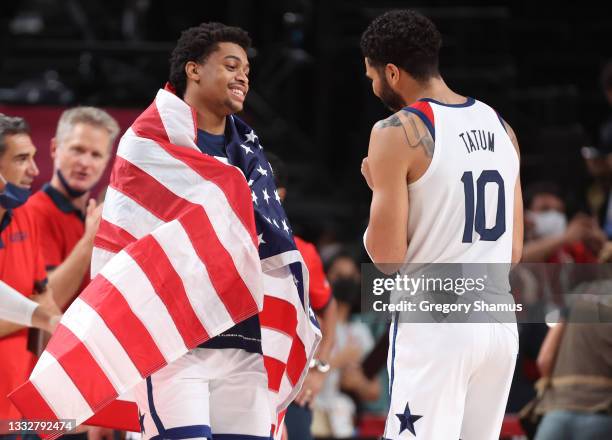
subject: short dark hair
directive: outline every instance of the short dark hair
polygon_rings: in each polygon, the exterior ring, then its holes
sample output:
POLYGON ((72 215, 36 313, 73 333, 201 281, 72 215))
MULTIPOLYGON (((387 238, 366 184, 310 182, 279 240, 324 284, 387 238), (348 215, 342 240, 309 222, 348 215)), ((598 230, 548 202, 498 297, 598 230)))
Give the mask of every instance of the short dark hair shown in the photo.
POLYGON ((266 157, 273 171, 275 182, 277 188, 287 188, 288 182, 288 175, 285 163, 280 157, 275 154, 270 152, 266 152, 266 157))
POLYGON ((5 137, 9 135, 24 134, 30 134, 30 129, 27 123, 24 118, 18 117, 11 117, 0 113, 0 157, 5 153, 6 147, 5 137))
POLYGON ((549 181, 536 181, 527 186, 524 192, 524 202, 525 206, 529 209, 537 196, 541 195, 546 194, 552 195, 562 200, 563 200, 563 194, 561 189, 556 183, 549 181))
POLYGON ((218 43, 225 42, 235 43, 247 51, 251 44, 251 40, 247 32, 238 27, 227 26, 221 23, 215 22, 203 23, 197 26, 189 28, 182 32, 173 51, 170 58, 170 67, 169 82, 175 89, 178 96, 183 97, 186 89, 187 81, 185 70, 185 66, 187 62, 192 61, 199 63, 203 63, 210 54, 218 49, 218 43))
POLYGON ((381 68, 389 63, 394 64, 408 73, 418 81, 426 81, 433 77, 439 76, 439 52, 442 42, 441 34, 431 20, 414 10, 392 10, 376 18, 362 34, 360 46, 363 54, 374 67, 381 68))
POLYGON ((601 83, 604 90, 605 91, 612 90, 612 60, 611 60, 606 63, 606 64, 603 69, 601 75, 601 83))

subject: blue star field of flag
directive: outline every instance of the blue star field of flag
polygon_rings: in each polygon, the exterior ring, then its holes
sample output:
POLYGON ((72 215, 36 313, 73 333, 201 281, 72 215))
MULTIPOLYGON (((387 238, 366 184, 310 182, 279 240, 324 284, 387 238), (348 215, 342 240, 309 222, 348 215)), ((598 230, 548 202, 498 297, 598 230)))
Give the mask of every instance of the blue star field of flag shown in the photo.
MULTIPOLYGON (((274 171, 265 156, 262 145, 258 137, 252 129, 238 117, 230 115, 227 119, 225 134, 225 153, 229 163, 239 168, 244 174, 250 190, 254 210, 260 256, 262 260, 292 251, 297 250, 289 221, 283 208, 274 180, 274 171)), ((304 303, 304 284, 302 268, 300 263, 294 263, 289 266, 303 305, 304 303)), ((204 153, 215 155, 213 149, 207 152, 207 147, 199 145, 204 153)), ((314 316, 311 312, 311 320, 316 323, 314 316)))

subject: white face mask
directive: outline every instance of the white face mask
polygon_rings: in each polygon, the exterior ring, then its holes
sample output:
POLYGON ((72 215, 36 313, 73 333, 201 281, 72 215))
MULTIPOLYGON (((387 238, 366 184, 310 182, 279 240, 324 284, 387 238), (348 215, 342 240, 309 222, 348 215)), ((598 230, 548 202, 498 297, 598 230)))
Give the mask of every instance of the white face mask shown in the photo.
POLYGON ((545 237, 559 235, 563 234, 565 232, 567 225, 567 220, 564 214, 554 210, 548 210, 550 211, 532 213, 530 214, 534 224, 534 232, 537 237, 545 237))

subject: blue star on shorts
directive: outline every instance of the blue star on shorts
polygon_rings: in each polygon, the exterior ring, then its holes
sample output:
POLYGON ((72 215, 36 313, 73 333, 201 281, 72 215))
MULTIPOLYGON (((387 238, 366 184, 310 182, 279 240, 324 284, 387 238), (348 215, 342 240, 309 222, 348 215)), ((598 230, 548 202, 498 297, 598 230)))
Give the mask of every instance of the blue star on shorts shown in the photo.
POLYGON ((424 416, 420 415, 413 415, 411 414, 408 402, 407 401, 403 414, 396 414, 396 415, 400 421, 400 425, 399 434, 401 434, 404 430, 408 430, 410 432, 416 437, 414 423, 424 416))

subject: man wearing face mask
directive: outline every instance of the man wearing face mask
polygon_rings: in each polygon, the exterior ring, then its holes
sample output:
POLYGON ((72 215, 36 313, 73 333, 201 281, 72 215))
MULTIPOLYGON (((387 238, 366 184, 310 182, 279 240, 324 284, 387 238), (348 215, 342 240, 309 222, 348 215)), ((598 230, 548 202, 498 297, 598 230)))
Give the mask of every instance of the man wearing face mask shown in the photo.
POLYGON ((553 183, 541 182, 533 185, 527 192, 526 202, 527 208, 526 221, 526 240, 523 251, 522 262, 567 262, 594 263, 605 241, 605 236, 594 218, 581 214, 576 214, 568 224, 565 212, 565 206, 558 189, 553 183))
POLYGON ((34 214, 46 243, 43 254, 50 284, 54 291, 56 301, 61 308, 66 308, 89 279, 87 275, 91 259, 94 239, 100 220, 102 206, 96 206, 96 202, 90 198, 90 191, 99 181, 110 159, 114 142, 119 131, 118 123, 106 112, 94 107, 77 107, 65 111, 60 118, 55 136, 51 141, 51 156, 54 161, 53 178, 29 200, 28 206, 34 214))
MULTIPOLYGON (((22 118, 10 117, 0 114, 0 278, 6 285, 27 297, 45 290, 46 278, 44 263, 40 253, 41 241, 31 212, 23 206, 29 196, 32 182, 39 172, 34 160, 36 149, 31 140, 27 123, 22 118)), ((33 365, 34 357, 27 349, 27 330, 21 325, 0 321, 0 397, 0 419, 19 420, 20 414, 7 398, 7 394, 26 379, 33 365)))

